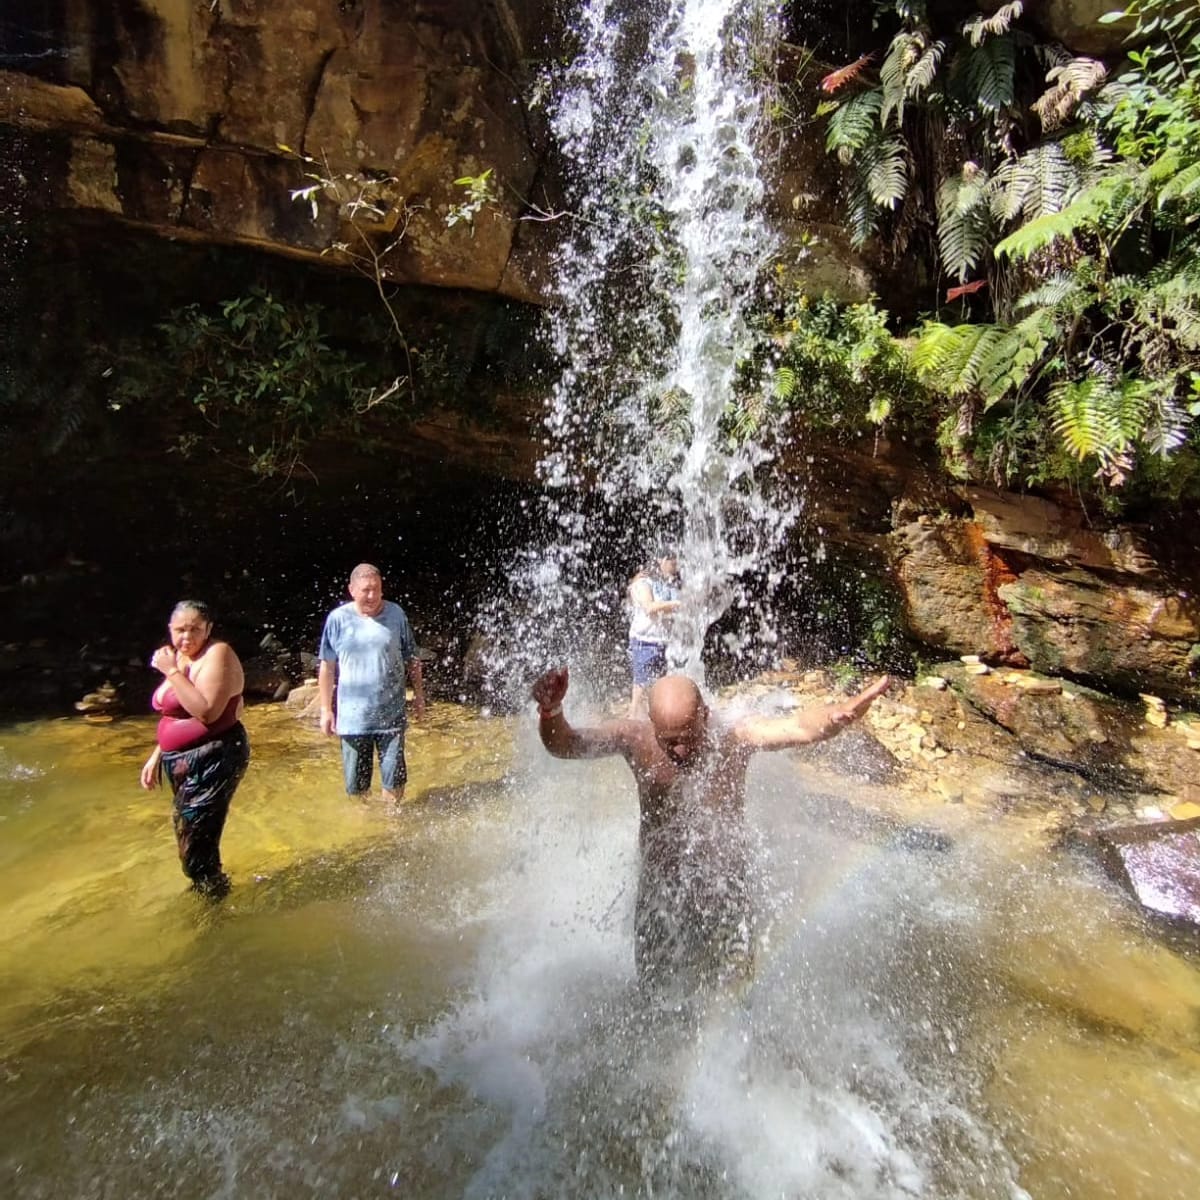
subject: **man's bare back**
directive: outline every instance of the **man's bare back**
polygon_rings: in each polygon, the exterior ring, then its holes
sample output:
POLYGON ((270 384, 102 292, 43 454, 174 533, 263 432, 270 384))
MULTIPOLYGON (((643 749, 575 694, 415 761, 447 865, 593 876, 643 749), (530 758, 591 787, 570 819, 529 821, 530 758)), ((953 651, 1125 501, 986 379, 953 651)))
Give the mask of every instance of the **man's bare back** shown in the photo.
POLYGON ((783 717, 748 716, 727 724, 711 712, 693 680, 673 674, 658 680, 649 691, 648 721, 614 720, 587 727, 572 727, 561 713, 568 685, 566 668, 548 671, 533 685, 532 694, 539 706, 539 734, 549 753, 559 758, 580 759, 619 755, 628 761, 638 787, 642 860, 635 925, 635 955, 643 982, 664 971, 686 970, 693 975, 746 973, 752 960, 753 903, 749 894, 747 842, 743 819, 747 765, 755 751, 791 748, 824 740, 859 718, 891 682, 886 676, 844 702, 802 709, 783 717))

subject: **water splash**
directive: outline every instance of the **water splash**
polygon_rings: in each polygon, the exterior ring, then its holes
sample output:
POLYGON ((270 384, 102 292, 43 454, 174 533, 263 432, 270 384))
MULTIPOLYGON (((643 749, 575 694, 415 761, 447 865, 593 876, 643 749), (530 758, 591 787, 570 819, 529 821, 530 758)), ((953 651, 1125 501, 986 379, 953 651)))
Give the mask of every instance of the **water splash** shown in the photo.
POLYGON ((556 262, 558 301, 551 320, 552 347, 563 368, 547 408, 541 476, 546 489, 546 543, 528 549, 514 571, 515 608, 532 612, 538 645, 577 659, 580 629, 615 623, 615 595, 656 543, 674 542, 684 575, 683 610, 674 622, 674 659, 696 678, 703 678, 702 652, 708 628, 733 606, 744 610, 743 631, 727 636, 725 649, 739 656, 750 642, 770 646, 775 640, 769 609, 758 604, 781 580, 777 554, 794 514, 766 500, 756 473, 768 456, 765 449, 735 445, 726 424, 740 366, 754 349, 746 314, 775 243, 759 211, 764 189, 755 152, 764 103, 754 73, 771 58, 776 5, 765 0, 583 0, 575 30, 581 49, 562 82, 552 124, 568 164, 568 197, 573 229, 556 262))

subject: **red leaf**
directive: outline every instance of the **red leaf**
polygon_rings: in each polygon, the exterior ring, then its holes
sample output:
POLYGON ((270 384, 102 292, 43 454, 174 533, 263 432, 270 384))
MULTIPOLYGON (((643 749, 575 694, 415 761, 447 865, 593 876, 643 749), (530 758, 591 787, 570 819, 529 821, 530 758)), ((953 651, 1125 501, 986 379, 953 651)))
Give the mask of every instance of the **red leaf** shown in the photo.
POLYGON ((987 286, 987 279, 970 282, 954 287, 948 290, 945 297, 946 302, 948 302, 976 292, 987 286))
POLYGON ((857 76, 862 70, 875 56, 875 51, 864 54, 853 62, 830 73, 821 80, 820 89, 828 93, 833 93, 844 84, 857 76))

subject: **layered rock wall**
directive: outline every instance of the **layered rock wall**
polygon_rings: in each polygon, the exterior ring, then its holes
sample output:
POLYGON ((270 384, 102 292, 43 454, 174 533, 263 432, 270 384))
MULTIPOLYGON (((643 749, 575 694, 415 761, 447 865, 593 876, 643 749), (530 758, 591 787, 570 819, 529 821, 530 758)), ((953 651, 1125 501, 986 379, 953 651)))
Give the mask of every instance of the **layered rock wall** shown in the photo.
POLYGON ((381 266, 388 280, 484 290, 536 302, 541 296, 542 227, 519 219, 535 193, 547 143, 522 100, 522 62, 542 54, 552 12, 549 0, 450 0, 402 5, 381 0, 300 0, 284 5, 258 0, 120 0, 104 5, 68 0, 60 37, 65 56, 52 72, 0 74, 0 123, 21 130, 45 171, 36 202, 126 222, 174 237, 253 246, 294 256, 374 262, 374 254, 394 244, 381 266), (465 194, 453 181, 492 170, 498 198, 475 223, 448 227, 445 217, 465 194), (291 197, 315 176, 340 181, 319 195, 316 215, 291 197), (362 187, 375 211, 351 207, 362 187))

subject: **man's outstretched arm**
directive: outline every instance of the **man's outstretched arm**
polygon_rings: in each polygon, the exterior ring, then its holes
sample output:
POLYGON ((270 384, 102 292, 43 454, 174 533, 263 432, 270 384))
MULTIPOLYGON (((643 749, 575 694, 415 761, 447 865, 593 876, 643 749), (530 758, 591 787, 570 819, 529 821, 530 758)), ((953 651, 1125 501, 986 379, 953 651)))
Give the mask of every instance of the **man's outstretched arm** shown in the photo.
POLYGON ((882 676, 852 697, 838 703, 812 705, 782 717, 749 716, 737 722, 733 730, 739 743, 753 750, 779 750, 818 742, 834 736, 859 719, 892 682, 888 676, 882 676))
POLYGON ((562 708, 568 685, 568 670, 564 667, 547 671, 533 684, 532 695, 539 707, 539 734, 546 749, 555 757, 570 759, 586 759, 627 753, 637 732, 638 723, 626 721, 607 721, 594 726, 574 728, 569 724, 563 714, 562 708))

